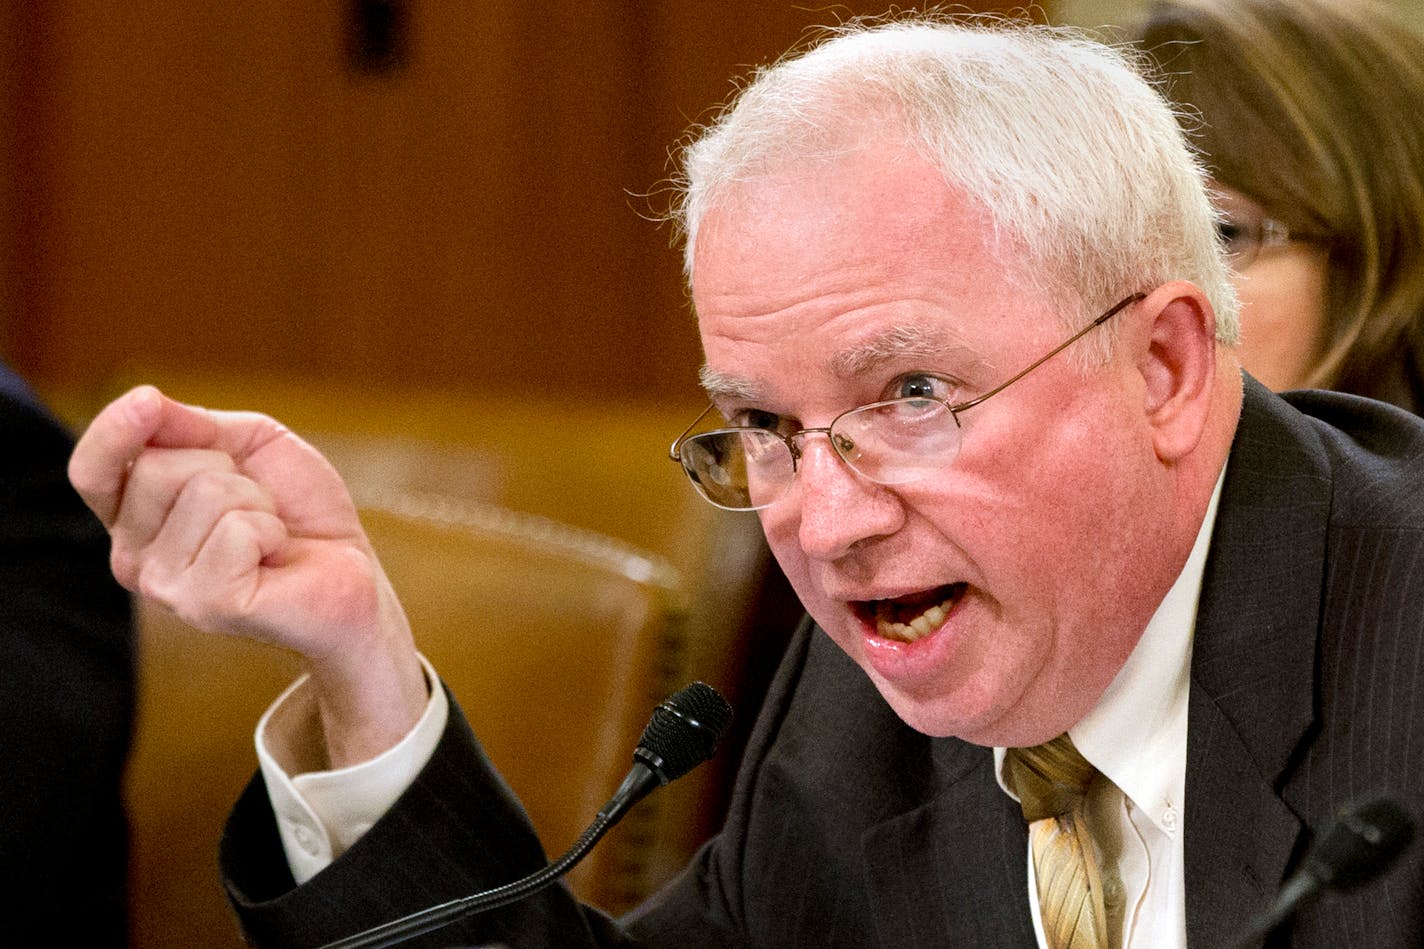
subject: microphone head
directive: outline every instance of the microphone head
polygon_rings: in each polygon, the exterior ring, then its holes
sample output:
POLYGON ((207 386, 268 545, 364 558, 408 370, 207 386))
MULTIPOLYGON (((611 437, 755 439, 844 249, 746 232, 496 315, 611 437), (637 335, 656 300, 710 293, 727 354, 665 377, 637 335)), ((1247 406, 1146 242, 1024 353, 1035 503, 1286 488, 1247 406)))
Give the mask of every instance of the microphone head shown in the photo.
POLYGON ((1313 872, 1325 885, 1339 889, 1348 889, 1368 881, 1384 871, 1411 841, 1413 834, 1412 822, 1399 805, 1387 799, 1380 799, 1360 805, 1342 809, 1336 821, 1316 845, 1308 860, 1313 872))
POLYGON ((733 717, 731 707, 717 691, 707 684, 697 681, 686 686, 661 703, 655 710, 641 737, 633 757, 654 771, 662 785, 678 778, 712 756, 715 746, 733 717))

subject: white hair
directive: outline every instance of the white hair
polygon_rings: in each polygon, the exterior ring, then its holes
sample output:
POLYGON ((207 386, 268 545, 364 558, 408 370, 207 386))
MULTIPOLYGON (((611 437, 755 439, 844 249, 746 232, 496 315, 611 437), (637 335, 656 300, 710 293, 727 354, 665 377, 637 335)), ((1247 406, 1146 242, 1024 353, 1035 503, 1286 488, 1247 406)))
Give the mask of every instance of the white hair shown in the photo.
POLYGON ((1237 302, 1217 244, 1214 214, 1206 194, 1204 172, 1179 129, 1174 113, 1141 72, 1140 59, 1066 29, 992 19, 915 19, 887 22, 856 22, 834 29, 831 38, 763 70, 683 150, 679 201, 671 214, 685 239, 685 270, 690 281, 699 223, 736 184, 801 163, 828 161, 887 133, 900 136, 939 168, 947 182, 981 205, 995 225, 995 248, 1012 273, 1046 296, 1075 295, 1079 306, 1061 314, 1067 328, 1078 329, 1089 311, 1173 279, 1190 280, 1204 291, 1216 311, 1218 340, 1236 342, 1237 302))

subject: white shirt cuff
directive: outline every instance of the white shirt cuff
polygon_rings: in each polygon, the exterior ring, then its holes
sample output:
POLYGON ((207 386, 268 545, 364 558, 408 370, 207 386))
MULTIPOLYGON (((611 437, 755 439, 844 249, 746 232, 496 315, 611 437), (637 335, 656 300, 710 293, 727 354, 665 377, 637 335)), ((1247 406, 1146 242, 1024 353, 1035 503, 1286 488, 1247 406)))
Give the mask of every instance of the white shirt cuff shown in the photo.
POLYGON ((340 769, 291 774, 295 761, 313 760, 322 738, 315 700, 307 685, 308 677, 303 675, 274 702, 258 723, 255 736, 257 755, 289 866, 297 884, 305 883, 348 849, 394 804, 431 758, 448 721, 448 701, 432 666, 421 656, 431 697, 419 721, 399 743, 369 761, 340 769))

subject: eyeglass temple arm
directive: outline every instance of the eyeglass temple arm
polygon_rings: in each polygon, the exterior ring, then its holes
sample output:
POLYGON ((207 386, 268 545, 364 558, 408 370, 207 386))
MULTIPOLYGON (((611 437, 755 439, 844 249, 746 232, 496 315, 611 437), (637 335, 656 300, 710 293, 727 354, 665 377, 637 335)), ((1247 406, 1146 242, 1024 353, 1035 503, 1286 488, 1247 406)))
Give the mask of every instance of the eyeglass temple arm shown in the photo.
POLYGON ((1067 348, 1072 344, 1125 308, 1145 298, 1147 293, 1138 292, 1124 299, 1096 318, 1049 352, 1016 374, 992 389, 969 401, 953 405, 947 406, 953 414, 973 407, 1010 386, 1067 348))
POLYGON ((700 422, 715 408, 715 404, 710 404, 678 435, 669 448, 669 459, 681 463, 679 452, 680 445, 700 422))

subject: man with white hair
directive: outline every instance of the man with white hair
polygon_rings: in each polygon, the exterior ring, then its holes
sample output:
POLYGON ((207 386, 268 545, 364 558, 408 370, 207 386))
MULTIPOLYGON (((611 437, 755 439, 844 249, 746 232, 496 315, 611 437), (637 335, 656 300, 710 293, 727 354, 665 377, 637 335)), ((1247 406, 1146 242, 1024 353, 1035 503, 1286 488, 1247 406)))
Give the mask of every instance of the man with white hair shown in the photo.
MULTIPOLYGON (((1420 814, 1424 745, 1414 701, 1424 677, 1424 425, 1379 404, 1317 393, 1282 401, 1242 375, 1233 354, 1237 314, 1201 175, 1168 108, 1119 52, 1046 27, 918 20, 851 28, 761 73, 686 151, 682 224, 712 406, 678 439, 673 455, 709 502, 759 513, 770 546, 807 610, 751 739, 726 825, 678 880, 625 920, 614 922, 557 889, 429 936, 427 944, 499 940, 515 946, 1222 946, 1267 902, 1342 804, 1384 794, 1420 814)), ((273 711, 261 739, 264 772, 235 810, 222 853, 229 890, 248 933, 260 945, 316 944, 538 869, 545 857, 457 711, 414 652, 410 632, 334 473, 270 419, 195 410, 140 388, 102 412, 74 456, 72 478, 113 533, 118 578, 206 625, 279 643, 304 655, 311 676, 273 711), (323 812, 291 780, 314 767, 327 790, 354 781, 372 813, 323 812), (331 845, 315 862, 292 843, 304 822, 331 845)), ((1424 859, 1417 849, 1376 884, 1300 914, 1291 945, 1413 946, 1424 929, 1424 859)))

